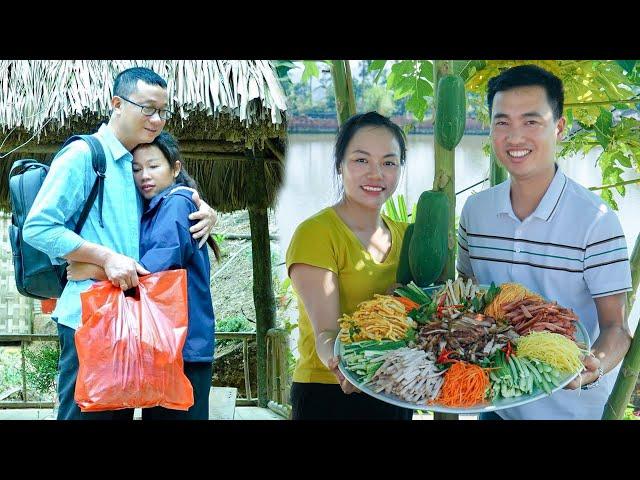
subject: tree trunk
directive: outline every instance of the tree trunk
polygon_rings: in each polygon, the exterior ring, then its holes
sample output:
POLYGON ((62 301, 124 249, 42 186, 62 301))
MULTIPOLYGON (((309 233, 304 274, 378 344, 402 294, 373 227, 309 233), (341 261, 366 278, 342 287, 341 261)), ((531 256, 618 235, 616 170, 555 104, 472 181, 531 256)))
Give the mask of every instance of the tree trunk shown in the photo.
MULTIPOLYGON (((638 376, 640 371, 640 321, 635 330, 634 336, 632 340, 630 348, 623 361, 614 387, 605 407, 602 418, 604 420, 621 419, 629 402, 637 383, 638 376)), ((637 237, 631 258, 632 286, 632 291, 627 295, 626 315, 629 316, 635 301, 636 291, 640 282, 640 237, 637 237)))
POLYGON ((336 106, 338 117, 338 122, 340 126, 349 118, 356 113, 356 109, 355 98, 350 69, 349 60, 334 60, 330 61, 336 101, 336 106))
MULTIPOLYGON (((433 190, 444 191, 449 201, 448 246, 448 255, 445 267, 438 281, 444 281, 455 278, 455 252, 456 242, 455 219, 455 151, 446 149, 439 145, 434 136, 435 165, 435 170, 433 190)), ((453 62, 449 60, 436 60, 434 63, 434 98, 436 98, 439 79, 446 74, 452 73, 453 69, 453 62)), ((437 123, 438 112, 434 110, 434 118, 437 123)))
POLYGON ((271 265, 271 257, 267 208, 252 208, 248 209, 250 222, 252 249, 253 275, 253 296, 256 314, 257 364, 258 401, 260 407, 267 407, 268 402, 267 387, 267 331, 275 326, 275 301, 273 291, 271 265))
MULTIPOLYGON (((439 190, 445 192, 449 200, 449 216, 448 229, 449 233, 448 246, 448 255, 445 267, 438 281, 444 281, 455 278, 455 248, 456 244, 455 217, 455 155, 454 150, 446 150, 436 142, 434 134, 435 168, 433 190, 439 190)), ((453 73, 453 62, 449 60, 436 60, 434 63, 434 99, 436 98, 438 82, 443 75, 453 73)), ((434 420, 458 420, 458 414, 434 412, 434 420)), ((436 103, 434 100, 434 118, 437 123, 436 103)))
POLYGON ((490 186, 494 186, 499 184, 503 182, 508 178, 508 174, 507 170, 503 167, 497 159, 493 151, 492 150, 490 157, 490 186))

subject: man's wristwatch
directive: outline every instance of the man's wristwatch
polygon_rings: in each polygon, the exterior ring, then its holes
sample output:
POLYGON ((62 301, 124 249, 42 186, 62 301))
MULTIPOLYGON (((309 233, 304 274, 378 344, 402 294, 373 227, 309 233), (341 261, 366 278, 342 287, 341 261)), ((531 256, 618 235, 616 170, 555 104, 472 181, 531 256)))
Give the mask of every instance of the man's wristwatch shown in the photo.
POLYGON ((581 387, 582 390, 588 390, 594 388, 598 386, 601 378, 603 377, 604 373, 602 367, 598 367, 597 372, 598 370, 598 375, 597 379, 593 382, 581 387))

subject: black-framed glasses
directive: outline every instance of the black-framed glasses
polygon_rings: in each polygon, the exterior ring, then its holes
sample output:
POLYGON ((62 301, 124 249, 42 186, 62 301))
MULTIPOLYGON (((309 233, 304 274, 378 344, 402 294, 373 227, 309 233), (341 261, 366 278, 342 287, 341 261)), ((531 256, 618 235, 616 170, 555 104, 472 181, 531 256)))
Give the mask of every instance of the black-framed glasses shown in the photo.
POLYGON ((154 107, 150 106, 144 106, 137 103, 123 96, 119 95, 117 96, 128 102, 141 108, 141 111, 143 115, 151 117, 157 112, 161 120, 167 120, 171 118, 172 112, 168 110, 164 109, 158 109, 154 107))

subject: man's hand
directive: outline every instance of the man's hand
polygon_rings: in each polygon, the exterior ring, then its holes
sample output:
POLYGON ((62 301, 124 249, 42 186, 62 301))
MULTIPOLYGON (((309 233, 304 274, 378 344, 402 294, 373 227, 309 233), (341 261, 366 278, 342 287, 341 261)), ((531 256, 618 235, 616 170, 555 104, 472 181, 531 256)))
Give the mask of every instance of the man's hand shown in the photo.
POLYGON ((593 382, 597 380, 599 375, 598 369, 601 365, 601 361, 592 354, 590 354, 585 356, 582 360, 584 367, 583 371, 564 388, 566 389, 575 390, 593 382))
POLYGON ((146 275, 151 273, 130 257, 113 252, 107 258, 103 266, 106 276, 114 286, 119 287, 123 290, 127 290, 138 285, 138 275, 146 275))
POLYGON ((90 263, 80 262, 74 262, 72 261, 68 263, 66 271, 67 271, 67 279, 73 281, 80 281, 90 279, 100 279, 98 273, 98 269, 102 270, 96 265, 90 263))
POLYGON ((339 361, 339 357, 330 357, 328 367, 336 377, 338 380, 342 389, 345 394, 357 393, 361 393, 361 391, 351 384, 344 376, 340 371, 338 367, 339 361))
POLYGON ((194 239, 200 239, 199 247, 203 246, 210 234, 217 221, 217 214, 208 204, 201 199, 198 192, 194 191, 192 198, 199 210, 189 215, 189 220, 199 220, 199 222, 189 228, 194 239))

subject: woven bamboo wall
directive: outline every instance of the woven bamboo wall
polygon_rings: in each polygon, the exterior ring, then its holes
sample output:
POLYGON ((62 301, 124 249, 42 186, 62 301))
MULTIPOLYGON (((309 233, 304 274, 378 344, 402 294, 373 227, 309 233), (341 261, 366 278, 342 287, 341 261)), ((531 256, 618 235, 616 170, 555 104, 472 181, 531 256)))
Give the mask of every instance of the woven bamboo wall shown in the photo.
POLYGON ((27 334, 32 333, 32 328, 35 303, 39 303, 30 298, 20 295, 16 288, 15 283, 11 248, 8 236, 8 227, 10 223, 10 214, 0 213, 0 330, 0 335, 5 334, 27 334))

